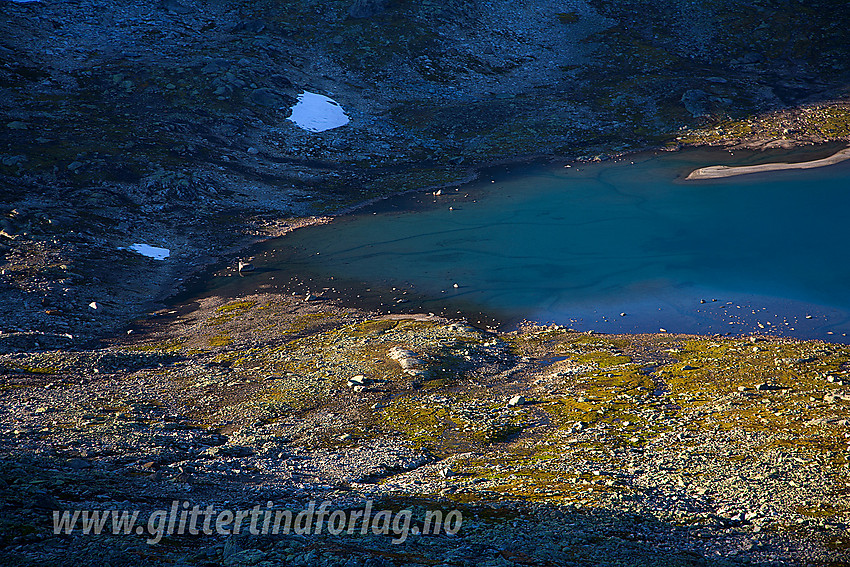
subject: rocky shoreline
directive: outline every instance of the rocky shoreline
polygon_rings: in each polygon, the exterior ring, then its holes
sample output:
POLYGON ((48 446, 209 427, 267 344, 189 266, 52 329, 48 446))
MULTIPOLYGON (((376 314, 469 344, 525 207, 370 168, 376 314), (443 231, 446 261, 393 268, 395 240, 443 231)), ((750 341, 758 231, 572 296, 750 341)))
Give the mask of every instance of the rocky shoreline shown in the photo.
POLYGON ((246 246, 393 194, 460 184, 486 165, 531 159, 592 160, 642 149, 712 145, 769 148, 850 140, 848 13, 835 3, 684 4, 592 1, 464 2, 235 2, 172 0, 151 4, 84 0, 1 3, 0 78, 0 312, 2 556, 3 564, 356 565, 738 565, 839 565, 848 562, 846 424, 848 352, 845 346, 759 337, 599 336, 536 326, 501 334, 431 317, 387 317, 299 297, 253 296, 164 309, 162 302, 211 265, 237 265, 246 246), (173 537, 153 546, 133 536, 52 535, 51 509, 160 509, 176 499, 241 509, 270 500, 297 508, 314 498, 354 508, 371 498, 393 508, 462 508, 466 523, 457 535, 412 539, 396 547, 385 537, 173 537), (291 106, 305 89, 334 97, 352 120, 342 128, 311 133, 286 120, 291 106), (138 243, 169 250, 163 261, 127 249, 138 243))

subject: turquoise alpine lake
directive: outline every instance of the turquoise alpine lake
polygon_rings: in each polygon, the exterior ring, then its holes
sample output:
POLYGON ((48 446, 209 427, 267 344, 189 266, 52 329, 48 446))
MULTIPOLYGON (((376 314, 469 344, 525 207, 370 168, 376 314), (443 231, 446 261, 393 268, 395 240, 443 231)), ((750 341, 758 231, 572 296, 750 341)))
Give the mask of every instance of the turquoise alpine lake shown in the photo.
POLYGON ((826 156, 836 148, 814 148, 792 152, 752 153, 712 150, 642 154, 611 162, 485 170, 476 182, 454 189, 400 196, 318 226, 308 227, 262 245, 254 251, 255 273, 237 278, 231 269, 208 283, 206 293, 237 295, 255 291, 305 292, 387 311, 429 312, 488 323, 515 324, 523 319, 603 332, 760 333, 846 342, 850 326, 850 245, 847 214, 850 210, 850 162, 812 170, 763 173, 724 179, 691 181, 683 179, 695 168, 718 164, 745 165, 775 161, 799 161, 826 156))

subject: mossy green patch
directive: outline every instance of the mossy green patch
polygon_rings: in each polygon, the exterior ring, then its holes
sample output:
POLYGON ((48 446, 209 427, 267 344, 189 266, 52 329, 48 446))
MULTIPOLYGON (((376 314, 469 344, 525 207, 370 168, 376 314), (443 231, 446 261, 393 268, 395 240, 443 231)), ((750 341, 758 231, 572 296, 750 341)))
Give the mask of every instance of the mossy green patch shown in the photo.
POLYGON ((220 325, 240 316, 244 314, 257 305, 257 301, 249 300, 243 300, 241 301, 235 301, 221 306, 216 309, 217 315, 211 317, 207 320, 207 324, 212 325, 220 325))
POLYGON ((559 22, 565 24, 572 24, 576 23, 580 20, 580 16, 577 12, 573 11, 571 12, 565 12, 557 13, 556 16, 559 22))
POLYGON ((10 361, 2 364, 5 369, 13 369, 31 374, 37 374, 48 375, 57 373, 57 369, 52 367, 33 366, 26 364, 19 364, 10 361))
POLYGON ((233 343, 233 340, 231 336, 226 334, 220 334, 210 337, 209 342, 209 346, 216 347, 227 346, 233 343))

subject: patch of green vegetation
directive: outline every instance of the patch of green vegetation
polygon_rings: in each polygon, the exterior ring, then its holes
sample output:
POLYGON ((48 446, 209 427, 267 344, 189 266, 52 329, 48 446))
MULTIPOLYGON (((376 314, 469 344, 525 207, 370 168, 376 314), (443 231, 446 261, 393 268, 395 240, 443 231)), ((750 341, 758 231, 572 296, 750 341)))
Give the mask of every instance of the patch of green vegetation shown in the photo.
POLYGON ((557 13, 556 16, 559 22, 563 24, 572 24, 577 23, 580 19, 580 15, 574 11, 569 12, 565 12, 557 13))
MULTIPOLYGON (((321 407, 326 400, 326 392, 319 390, 291 385, 275 387, 265 392, 262 397, 266 404, 264 412, 271 415, 275 418, 282 417, 293 412, 306 412, 321 407)), ((266 416, 266 420, 271 420, 266 416)))
POLYGON ((798 342, 754 344, 738 340, 722 340, 701 339, 686 341, 673 354, 682 361, 662 366, 654 375, 670 389, 670 393, 683 408, 692 412, 692 422, 700 427, 781 435, 764 448, 790 447, 823 453, 841 450, 836 426, 825 423, 818 424, 818 419, 829 419, 836 409, 811 394, 835 388, 825 377, 847 366, 848 350, 834 345, 819 346, 813 343, 798 342), (825 428, 835 428, 835 435, 825 435, 825 428))
POLYGON ((835 108, 825 108, 819 111, 807 113, 806 118, 807 122, 814 128, 818 129, 826 139, 846 138, 850 136, 850 108, 842 107, 835 108))
POLYGON ((576 362, 595 365, 599 368, 605 368, 622 365, 632 361, 630 357, 621 354, 613 353, 609 351, 595 351, 588 353, 579 355, 574 358, 576 362))
POLYGON ((249 300, 235 301, 221 306, 216 309, 217 315, 210 317, 207 321, 207 325, 220 325, 244 314, 257 305, 257 301, 249 300))
POLYGON ((508 416, 491 413, 486 407, 477 404, 473 399, 467 400, 455 398, 443 403, 437 403, 414 395, 396 399, 381 410, 380 427, 391 434, 403 434, 415 445, 442 458, 450 455, 475 449, 481 450, 493 443, 500 443, 508 441, 523 429, 521 412, 508 416))
POLYGON ((844 105, 817 107, 805 107, 795 112, 772 113, 738 119, 725 119, 703 128, 693 130, 679 135, 677 139, 680 143, 693 145, 716 144, 743 139, 801 139, 818 138, 822 140, 845 140, 850 138, 850 108, 844 105))
POLYGON ((19 364, 11 361, 1 364, 5 369, 10 370, 12 369, 32 374, 39 374, 48 375, 57 373, 57 369, 53 367, 47 367, 33 366, 25 364, 19 364))
MULTIPOLYGON (((615 490, 608 477, 548 470, 547 463, 554 456, 543 455, 535 449, 518 450, 510 454, 502 454, 497 458, 482 456, 471 457, 455 461, 456 468, 463 476, 475 478, 478 483, 485 483, 486 489, 498 500, 510 499, 531 502, 571 502, 582 499, 591 499, 604 492, 615 490)), ((466 493, 462 489, 448 496, 451 500, 459 502, 472 502, 487 499, 479 493, 466 493)))
POLYGON ((367 320, 365 321, 356 323, 343 327, 339 330, 339 334, 351 338, 370 338, 379 336, 397 327, 399 321, 385 320, 367 320))
POLYGON ((338 316, 331 312, 318 312, 316 313, 309 313, 298 316, 289 321, 283 330, 287 333, 296 334, 313 331, 324 324, 333 322, 338 320, 338 316))
POLYGON ((798 507, 796 512, 801 515, 812 518, 827 518, 839 515, 847 510, 842 510, 830 503, 821 503, 816 505, 798 507))
POLYGON ((220 306, 216 310, 216 312, 221 313, 231 313, 235 312, 240 313, 244 312, 253 307, 257 304, 257 301, 249 300, 244 301, 237 301, 233 302, 220 306))
POLYGON ((209 345, 213 347, 218 347, 227 346, 233 343, 233 340, 231 336, 226 334, 219 334, 209 338, 209 345))

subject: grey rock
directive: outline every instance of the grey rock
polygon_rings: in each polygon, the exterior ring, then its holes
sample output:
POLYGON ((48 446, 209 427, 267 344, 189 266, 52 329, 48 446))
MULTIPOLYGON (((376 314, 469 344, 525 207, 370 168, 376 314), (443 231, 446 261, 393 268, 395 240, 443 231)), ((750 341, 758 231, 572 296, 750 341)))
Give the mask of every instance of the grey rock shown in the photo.
POLYGON ((33 496, 33 498, 29 506, 34 509, 51 510, 61 510, 61 503, 52 495, 44 493, 38 493, 33 496))
POLYGON ((4 165, 9 167, 18 166, 22 166, 22 164, 28 161, 27 157, 23 155, 15 155, 13 156, 4 156, 0 162, 4 165))
POLYGON ((230 62, 225 59, 220 58, 216 58, 208 62, 201 70, 202 73, 207 74, 216 74, 221 73, 227 70, 230 66, 230 62))
POLYGON ((409 375, 420 375, 424 373, 422 368, 425 364, 414 352, 400 347, 394 347, 389 352, 389 357, 398 362, 404 372, 409 375))
POLYGON ((407 358, 402 358, 398 360, 399 363, 403 370, 407 370, 417 368, 423 365, 421 360, 417 358, 413 357, 407 358))
POLYGON ((68 461, 67 466, 72 469, 76 470, 80 470, 90 468, 91 464, 87 461, 79 458, 75 458, 68 461))
POLYGON ((260 106, 271 108, 279 108, 283 106, 283 99, 274 91, 268 88, 259 88, 252 91, 248 97, 251 102, 260 106))
POLYGON ((708 94, 701 90, 696 89, 692 89, 685 92, 680 100, 684 105, 687 111, 691 113, 695 117, 700 117, 709 115, 708 105, 708 94))

